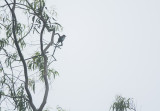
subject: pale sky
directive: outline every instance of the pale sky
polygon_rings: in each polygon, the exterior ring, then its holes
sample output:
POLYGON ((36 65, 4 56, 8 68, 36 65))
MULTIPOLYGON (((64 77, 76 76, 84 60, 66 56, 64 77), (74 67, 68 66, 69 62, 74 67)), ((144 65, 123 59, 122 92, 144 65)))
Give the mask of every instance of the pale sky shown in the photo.
POLYGON ((138 111, 160 111, 160 43, 160 0, 46 0, 48 5, 53 6, 56 10, 58 14, 58 20, 64 28, 63 33, 67 36, 62 49, 57 51, 56 54, 57 62, 52 65, 60 74, 51 87, 47 106, 54 108, 58 105, 69 111, 109 111, 109 109, 114 100, 115 96, 120 94, 125 97, 129 97, 134 98, 138 111))

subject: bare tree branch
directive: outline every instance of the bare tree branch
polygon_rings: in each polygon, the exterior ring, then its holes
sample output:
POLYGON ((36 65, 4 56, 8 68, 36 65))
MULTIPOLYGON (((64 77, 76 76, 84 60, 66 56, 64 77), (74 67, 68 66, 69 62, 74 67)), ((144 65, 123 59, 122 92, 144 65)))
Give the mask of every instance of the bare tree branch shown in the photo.
POLYGON ((15 8, 16 0, 14 0, 13 7, 11 8, 7 1, 7 0, 4 1, 7 3, 7 4, 11 12, 12 16, 12 28, 13 32, 14 42, 16 46, 18 53, 23 64, 24 69, 25 83, 25 89, 27 93, 29 100, 29 102, 33 110, 34 111, 36 111, 36 108, 34 104, 33 103, 32 97, 28 87, 28 77, 27 66, 22 53, 20 48, 18 42, 16 35, 17 21, 15 13, 15 8))
POLYGON ((55 28, 52 32, 51 40, 49 44, 48 44, 44 50, 45 53, 51 45, 54 44, 54 40, 55 30, 55 28))
POLYGON ((41 50, 42 55, 44 59, 44 64, 43 68, 44 66, 44 71, 43 75, 45 83, 45 91, 44 95, 43 100, 38 110, 38 111, 42 111, 42 110, 44 107, 47 101, 48 94, 49 90, 49 85, 47 77, 48 71, 48 67, 47 63, 48 59, 45 52, 44 53, 43 46, 43 34, 45 27, 45 25, 43 25, 40 36, 40 40, 41 50))

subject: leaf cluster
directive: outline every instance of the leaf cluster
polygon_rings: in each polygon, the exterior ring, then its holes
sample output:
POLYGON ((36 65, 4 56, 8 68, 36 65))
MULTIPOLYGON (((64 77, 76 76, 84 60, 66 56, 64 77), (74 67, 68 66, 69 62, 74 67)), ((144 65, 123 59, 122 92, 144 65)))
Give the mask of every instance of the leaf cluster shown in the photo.
POLYGON ((127 109, 136 111, 134 103, 133 104, 133 99, 129 98, 127 99, 121 96, 117 96, 115 101, 111 107, 110 110, 115 111, 127 111, 127 109))

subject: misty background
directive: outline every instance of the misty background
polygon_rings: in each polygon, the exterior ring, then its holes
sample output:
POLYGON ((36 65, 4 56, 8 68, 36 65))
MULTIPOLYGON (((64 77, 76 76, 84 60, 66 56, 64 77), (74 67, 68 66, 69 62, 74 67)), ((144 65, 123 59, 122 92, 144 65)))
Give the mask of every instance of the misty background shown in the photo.
POLYGON ((57 11, 58 17, 58 21, 64 28, 63 33, 67 36, 64 42, 64 45, 61 50, 57 50, 55 56, 58 61, 52 65, 59 72, 60 76, 55 78, 56 79, 51 86, 47 106, 54 109, 58 105, 69 111, 108 111, 116 95, 120 95, 127 97, 134 98, 138 111, 159 111, 160 99, 160 90, 159 86, 160 82, 160 20, 160 0, 46 0, 47 5, 57 11))

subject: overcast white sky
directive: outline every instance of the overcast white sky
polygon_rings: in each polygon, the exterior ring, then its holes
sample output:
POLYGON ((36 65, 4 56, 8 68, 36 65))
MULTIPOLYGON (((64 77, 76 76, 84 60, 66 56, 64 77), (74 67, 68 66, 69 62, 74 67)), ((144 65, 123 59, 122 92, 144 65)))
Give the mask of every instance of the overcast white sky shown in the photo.
POLYGON ((108 111, 110 106, 114 100, 114 98, 118 93, 125 97, 130 97, 134 98, 137 105, 138 111, 160 111, 160 43, 160 0, 46 0, 49 5, 54 7, 57 11, 59 21, 64 28, 64 32, 67 37, 64 43, 64 47, 60 50, 56 52, 58 61, 52 66, 59 71, 60 75, 56 80, 52 86, 48 101, 48 106, 54 108, 58 105, 70 111, 108 111))

